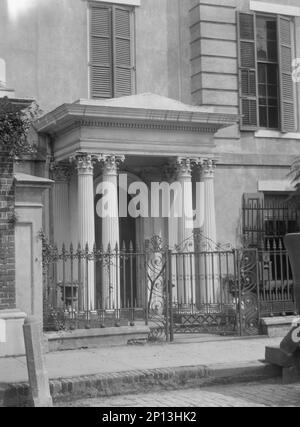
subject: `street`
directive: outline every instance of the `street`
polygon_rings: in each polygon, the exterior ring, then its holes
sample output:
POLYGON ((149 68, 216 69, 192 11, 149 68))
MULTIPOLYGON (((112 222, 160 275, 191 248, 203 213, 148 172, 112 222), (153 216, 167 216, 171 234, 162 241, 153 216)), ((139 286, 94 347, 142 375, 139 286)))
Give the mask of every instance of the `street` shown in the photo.
POLYGON ((80 407, 300 407, 300 384, 286 385, 282 385, 276 380, 263 382, 243 384, 225 385, 212 386, 199 389, 192 389, 143 394, 120 396, 102 399, 89 399, 76 402, 68 403, 67 406, 80 407))

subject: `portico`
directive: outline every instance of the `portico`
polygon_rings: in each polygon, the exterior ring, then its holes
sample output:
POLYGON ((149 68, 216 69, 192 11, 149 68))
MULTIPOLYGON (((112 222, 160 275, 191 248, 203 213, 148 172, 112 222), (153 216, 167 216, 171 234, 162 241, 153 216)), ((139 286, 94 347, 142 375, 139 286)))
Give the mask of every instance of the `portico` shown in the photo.
MULTIPOLYGON (((48 237, 59 247, 70 244, 100 248, 105 251, 120 251, 123 245, 134 250, 141 248, 154 236, 159 236, 167 247, 173 250, 195 252, 193 235, 195 228, 190 218, 194 209, 201 220, 196 228, 200 228, 205 238, 203 244, 204 250, 214 250, 217 241, 214 196, 214 170, 216 166, 214 136, 219 129, 232 125, 238 118, 234 115, 215 114, 212 109, 189 106, 154 94, 143 94, 134 96, 109 100, 81 100, 72 104, 65 104, 38 120, 36 126, 40 133, 52 139, 52 178, 55 182, 52 197, 52 235, 48 237), (181 199, 182 211, 192 213, 188 215, 173 215, 169 218, 160 210, 155 209, 156 203, 161 206, 161 193, 155 204, 149 196, 148 204, 150 215, 130 215, 123 210, 134 197, 120 187, 120 175, 125 176, 131 189, 138 183, 150 189, 152 183, 178 183, 183 190, 181 199), (110 192, 98 194, 102 182, 109 183, 110 192), (103 201, 104 196, 109 208, 109 216, 102 211, 107 207, 103 201), (124 215, 120 215, 120 208, 124 215)), ((97 265, 90 261, 87 280, 87 288, 84 293, 84 304, 92 311, 98 308, 112 309, 120 307, 122 296, 120 290, 120 266, 118 262, 112 263, 109 275, 99 271, 97 265)), ((190 257, 177 267, 175 298, 186 301, 201 301, 201 285, 193 280, 195 268, 199 268, 190 257)), ((134 299, 143 300, 142 281, 139 277, 138 266, 134 266, 137 270, 134 299)), ((170 200, 172 209, 175 205, 173 191, 170 200)), ((135 205, 142 211, 141 202, 135 205)))

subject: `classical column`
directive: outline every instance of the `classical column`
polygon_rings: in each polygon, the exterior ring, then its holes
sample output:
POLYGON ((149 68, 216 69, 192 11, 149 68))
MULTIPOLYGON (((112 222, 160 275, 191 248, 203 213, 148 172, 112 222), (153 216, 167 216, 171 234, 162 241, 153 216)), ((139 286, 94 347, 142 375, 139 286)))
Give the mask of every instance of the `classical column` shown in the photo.
POLYGON ((118 165, 125 160, 124 156, 104 155, 102 158, 102 180, 103 190, 107 189, 104 195, 105 199, 105 203, 98 203, 97 208, 97 213, 102 219, 102 240, 103 250, 108 253, 107 262, 104 262, 102 276, 102 308, 110 310, 121 308, 120 283, 120 258, 116 249, 120 251, 119 218, 118 189, 118 165))
MULTIPOLYGON (((94 168, 93 164, 97 157, 86 153, 77 153, 72 160, 75 160, 78 176, 78 231, 79 241, 84 251, 87 244, 90 252, 93 250, 95 239, 95 228, 94 205, 94 195, 93 172, 94 168)), ((94 261, 90 260, 87 264, 85 259, 82 264, 82 281, 84 284, 82 291, 84 310, 93 311, 95 308, 95 278, 94 261)))
POLYGON ((205 253, 201 256, 200 271, 200 298, 202 303, 215 304, 219 302, 220 282, 218 267, 218 258, 214 253, 217 249, 216 220, 215 202, 214 181, 214 175, 216 166, 216 162, 211 159, 204 159, 202 163, 201 172, 201 181, 203 182, 204 200, 204 223, 201 231, 200 250, 205 253))
POLYGON ((178 219, 178 250, 176 266, 177 282, 177 294, 178 302, 190 306, 194 306, 195 302, 195 276, 194 255, 193 226, 193 208, 192 185, 192 162, 190 159, 182 158, 177 158, 177 178, 182 190, 182 210, 178 219))
POLYGON ((68 245, 70 241, 69 216, 69 184, 72 171, 70 164, 62 163, 51 163, 50 167, 51 177, 55 182, 53 186, 52 199, 53 223, 53 240, 55 244, 57 244, 59 250, 61 250, 63 243, 68 245))
MULTIPOLYGON (((50 165, 50 176, 55 182, 52 188, 52 235, 54 244, 56 245, 59 253, 62 253, 63 244, 68 249, 70 242, 70 223, 69 219, 70 215, 69 208, 69 185, 72 172, 71 164, 62 162, 61 163, 53 162, 50 165)), ((55 308, 63 305, 63 289, 57 286, 60 283, 67 283, 70 279, 70 272, 68 268, 63 272, 63 268, 62 263, 58 262, 57 267, 55 271, 56 275, 53 286, 48 291, 52 294, 48 296, 55 308)))
POLYGON ((214 177, 216 166, 216 162, 210 159, 203 160, 201 171, 201 180, 204 185, 204 215, 203 234, 204 238, 202 244, 203 249, 212 251, 216 250, 216 244, 217 239, 216 230, 216 219, 215 202, 214 181, 214 177))

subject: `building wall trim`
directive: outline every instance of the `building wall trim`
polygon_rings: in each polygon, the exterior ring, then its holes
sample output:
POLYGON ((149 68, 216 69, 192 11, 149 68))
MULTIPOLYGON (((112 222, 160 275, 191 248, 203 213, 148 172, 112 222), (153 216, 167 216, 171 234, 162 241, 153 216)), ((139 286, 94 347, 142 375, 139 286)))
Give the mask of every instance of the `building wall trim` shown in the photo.
POLYGON ((252 10, 258 12, 264 12, 268 13, 284 15, 293 16, 300 16, 300 7, 290 6, 284 4, 268 3, 259 1, 251 0, 250 1, 250 10, 252 10))

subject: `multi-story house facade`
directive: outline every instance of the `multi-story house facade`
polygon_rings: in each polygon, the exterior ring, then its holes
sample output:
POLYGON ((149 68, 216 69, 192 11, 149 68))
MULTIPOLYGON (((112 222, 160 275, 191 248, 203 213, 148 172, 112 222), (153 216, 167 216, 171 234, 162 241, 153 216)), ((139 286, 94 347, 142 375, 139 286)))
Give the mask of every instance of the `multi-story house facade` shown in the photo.
MULTIPOLYGON (((195 229, 200 229, 206 251, 214 251, 219 248, 236 248, 246 245, 261 251, 279 244, 285 232, 297 230, 297 214, 282 203, 293 190, 288 175, 292 163, 299 151, 300 87, 297 81, 297 60, 300 56, 300 8, 297 0, 241 0, 118 0, 114 2, 93 0, 2 0, 0 14, 0 57, 5 61, 6 81, 2 85, 2 95, 13 96, 9 89, 13 89, 16 98, 34 98, 45 114, 35 122, 34 141, 38 141, 39 155, 33 160, 25 160, 17 165, 16 172, 51 179, 55 182, 44 198, 44 229, 50 241, 60 246, 69 243, 101 247, 121 248, 123 244, 140 248, 155 235, 160 237, 171 250, 192 240, 195 229), (185 217, 169 219, 159 212, 151 217, 120 215, 121 197, 125 204, 133 200, 120 189, 120 174, 129 184, 144 184, 149 189, 152 183, 171 182, 187 183, 181 207, 198 210, 200 222, 194 226, 188 225, 185 217), (103 218, 104 205, 101 201, 101 185, 109 181, 114 189, 107 199, 112 215, 103 218)), ((95 265, 88 276, 86 302, 91 310, 99 308, 116 308, 122 299, 117 288, 118 272, 116 267, 108 284, 95 265)), ((197 306, 212 293, 192 278, 195 265, 193 259, 193 267, 182 265, 177 273, 176 298, 195 299, 197 306)), ((139 285, 142 281, 137 273, 135 280, 135 299, 143 300, 144 290, 139 285)), ((149 211, 159 202, 159 198, 149 203, 149 211)), ((141 210, 141 201, 135 205, 141 210)))

